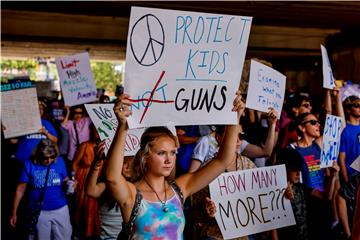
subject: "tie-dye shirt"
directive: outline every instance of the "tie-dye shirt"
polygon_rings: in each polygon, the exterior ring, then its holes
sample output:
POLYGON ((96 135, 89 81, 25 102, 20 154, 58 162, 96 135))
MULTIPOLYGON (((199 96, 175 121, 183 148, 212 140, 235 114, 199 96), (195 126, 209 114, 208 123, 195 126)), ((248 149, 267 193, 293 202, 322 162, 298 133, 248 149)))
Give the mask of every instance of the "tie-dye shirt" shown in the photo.
POLYGON ((142 240, 170 240, 183 239, 183 232, 185 224, 185 220, 181 202, 179 198, 175 192, 174 196, 170 199, 166 201, 166 205, 169 211, 165 212, 164 213, 161 202, 153 202, 142 199, 140 205, 139 211, 137 216, 134 222, 134 233, 131 239, 142 240))

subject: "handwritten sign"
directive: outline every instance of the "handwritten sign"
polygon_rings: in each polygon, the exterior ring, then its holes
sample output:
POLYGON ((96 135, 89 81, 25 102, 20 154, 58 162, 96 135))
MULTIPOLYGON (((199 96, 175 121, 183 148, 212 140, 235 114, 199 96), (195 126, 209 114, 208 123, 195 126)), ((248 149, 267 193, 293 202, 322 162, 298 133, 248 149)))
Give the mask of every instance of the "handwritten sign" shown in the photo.
POLYGON ((75 55, 57 58, 55 60, 60 80, 60 83, 64 99, 65 105, 72 106, 91 102, 96 101, 96 94, 97 92, 92 71, 91 70, 89 56, 87 52, 75 55))
POLYGON ((283 104, 285 91, 286 80, 286 76, 271 68, 265 65, 253 60, 251 60, 250 74, 249 85, 246 102, 246 107, 264 112, 268 112, 270 107, 274 108, 278 114, 278 119, 280 116, 283 104))
POLYGON ((239 171, 224 173, 217 178, 209 185, 210 189, 211 199, 215 202, 217 211, 215 217, 224 239, 229 239, 248 235, 264 231, 283 227, 296 224, 291 206, 290 201, 283 197, 287 185, 285 164, 271 167, 265 167, 239 171))
POLYGON ((9 138, 16 137, 33 133, 38 132, 42 127, 37 96, 36 89, 31 82, 16 82, 18 83, 5 84, 1 85, 1 102, 2 100, 1 113, 2 125, 4 128, 4 137, 9 138))
MULTIPOLYGON (((114 104, 85 104, 86 109, 99 134, 101 140, 105 140, 105 154, 107 153, 110 147, 118 126, 118 122, 114 112, 113 111, 114 104)), ((140 141, 141 137, 145 130, 145 128, 140 128, 136 129, 129 129, 126 139, 124 156, 134 156, 140 148, 140 141)), ((175 127, 169 127, 173 134, 176 135, 176 131, 175 127)))
POLYGON ((350 166, 352 168, 359 172, 360 172, 360 154, 352 163, 350 166))
POLYGON ((252 19, 249 17, 179 11, 132 7, 129 26, 128 43, 126 57, 125 92, 130 95, 132 103, 131 109, 133 114, 129 121, 130 128, 149 126, 207 124, 236 124, 236 114, 231 111, 233 99, 238 88, 246 52, 252 19))
POLYGON ((332 161, 337 161, 339 153, 342 122, 342 118, 340 117, 335 116, 327 114, 326 117, 325 126, 323 135, 323 139, 321 155, 320 162, 320 168, 326 168, 332 166, 332 161))
POLYGON ((360 85, 358 84, 354 84, 350 82, 347 83, 347 84, 340 89, 341 96, 341 100, 343 101, 348 97, 353 95, 359 97, 360 99, 360 85))
POLYGON ((329 59, 326 48, 322 45, 320 45, 321 47, 322 59, 323 65, 322 63, 323 75, 323 88, 332 89, 335 87, 335 80, 332 71, 329 59))

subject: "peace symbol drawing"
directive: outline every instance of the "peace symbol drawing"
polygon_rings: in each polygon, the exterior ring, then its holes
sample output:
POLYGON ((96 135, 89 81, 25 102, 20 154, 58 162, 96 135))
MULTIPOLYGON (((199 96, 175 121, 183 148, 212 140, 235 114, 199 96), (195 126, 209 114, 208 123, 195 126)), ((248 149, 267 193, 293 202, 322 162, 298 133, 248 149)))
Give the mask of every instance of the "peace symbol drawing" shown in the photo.
POLYGON ((132 53, 135 59, 140 65, 145 66, 151 66, 158 62, 161 57, 163 53, 164 49, 165 36, 163 26, 158 18, 152 14, 147 14, 138 19, 133 26, 131 30, 130 39, 130 45, 132 53))

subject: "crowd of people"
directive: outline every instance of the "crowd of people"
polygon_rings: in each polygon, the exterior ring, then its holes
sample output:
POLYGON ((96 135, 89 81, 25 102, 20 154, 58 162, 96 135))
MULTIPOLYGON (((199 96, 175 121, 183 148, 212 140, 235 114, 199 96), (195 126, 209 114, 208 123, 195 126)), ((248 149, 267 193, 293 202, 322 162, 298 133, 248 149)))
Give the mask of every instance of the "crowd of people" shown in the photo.
MULTIPOLYGON (((223 239, 214 217, 217 210, 209 194, 208 184, 224 171, 236 171, 280 164, 286 164, 288 186, 284 196, 290 200, 297 224, 237 239, 301 239, 360 239, 360 173, 349 166, 360 154, 360 98, 351 95, 342 102, 339 90, 324 90, 324 102, 320 108, 312 108, 312 99, 308 94, 288 90, 282 111, 279 115, 272 107, 266 114, 245 107, 246 94, 238 91, 234 99, 232 111, 238 112, 238 125, 176 126, 176 136, 167 127, 151 127, 146 129, 141 138, 140 148, 134 156, 124 156, 125 140, 128 129, 127 118, 131 113, 129 107, 131 103, 127 94, 121 94, 114 103, 114 111, 119 124, 109 151, 105 157, 105 147, 83 106, 68 107, 58 100, 39 99, 42 128, 36 133, 12 139, 3 140, 3 146, 8 150, 7 161, 11 162, 12 179, 17 185, 11 185, 12 205, 9 209, 9 226, 20 231, 14 231, 14 239, 211 239, 223 239), (319 168, 323 129, 326 113, 342 117, 343 122, 338 161, 329 168, 319 168)), ((111 100, 105 95, 99 98, 99 103, 107 103, 111 100)))

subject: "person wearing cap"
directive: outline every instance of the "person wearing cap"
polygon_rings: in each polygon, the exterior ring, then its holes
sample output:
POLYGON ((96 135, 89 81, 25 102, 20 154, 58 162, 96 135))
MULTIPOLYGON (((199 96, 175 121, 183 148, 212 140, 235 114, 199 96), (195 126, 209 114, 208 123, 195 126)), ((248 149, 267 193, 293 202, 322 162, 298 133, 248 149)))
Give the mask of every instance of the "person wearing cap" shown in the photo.
MULTIPOLYGON (((312 226, 309 224, 308 203, 310 199, 315 198, 320 199, 324 202, 330 202, 334 193, 335 183, 338 176, 339 167, 335 161, 330 169, 330 177, 326 184, 324 190, 316 188, 311 188, 300 182, 300 172, 303 165, 303 161, 302 157, 295 149, 289 148, 285 148, 279 151, 278 158, 280 164, 285 164, 287 174, 288 186, 285 192, 285 197, 290 200, 296 222, 296 225, 291 226, 279 229, 277 229, 279 239, 305 240, 310 239, 312 229, 317 226, 312 226)), ((320 214, 320 212, 314 213, 311 214, 320 214)))
POLYGON ((340 144, 339 163, 341 171, 341 175, 344 181, 348 182, 351 175, 355 173, 355 170, 350 167, 352 163, 360 154, 360 98, 354 95, 346 98, 343 103, 346 119, 346 126, 342 133, 341 138, 340 144))

